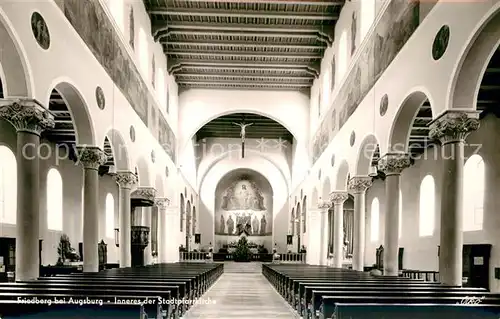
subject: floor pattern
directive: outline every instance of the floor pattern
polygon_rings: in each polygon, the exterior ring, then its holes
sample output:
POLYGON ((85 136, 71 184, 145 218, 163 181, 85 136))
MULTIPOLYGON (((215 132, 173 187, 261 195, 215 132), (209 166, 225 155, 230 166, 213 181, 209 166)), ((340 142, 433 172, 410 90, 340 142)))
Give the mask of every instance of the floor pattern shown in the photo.
POLYGON ((186 319, 210 318, 215 319, 241 318, 246 319, 295 318, 299 318, 285 300, 278 294, 267 280, 261 273, 261 264, 253 262, 251 263, 226 263, 224 273, 216 283, 206 292, 202 298, 206 303, 200 303, 192 307, 184 317, 186 319))

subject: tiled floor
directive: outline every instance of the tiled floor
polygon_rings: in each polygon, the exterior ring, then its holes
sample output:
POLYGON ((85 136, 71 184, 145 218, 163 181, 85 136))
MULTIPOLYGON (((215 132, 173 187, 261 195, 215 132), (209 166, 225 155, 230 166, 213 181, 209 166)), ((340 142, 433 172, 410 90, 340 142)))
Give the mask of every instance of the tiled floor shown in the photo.
POLYGON ((202 298, 208 303, 204 304, 198 304, 192 307, 184 318, 188 319, 207 318, 219 319, 234 318, 252 319, 283 318, 298 318, 290 307, 274 289, 261 273, 261 265, 258 263, 226 263, 224 274, 220 278, 202 298), (208 300, 213 301, 209 305, 208 300))

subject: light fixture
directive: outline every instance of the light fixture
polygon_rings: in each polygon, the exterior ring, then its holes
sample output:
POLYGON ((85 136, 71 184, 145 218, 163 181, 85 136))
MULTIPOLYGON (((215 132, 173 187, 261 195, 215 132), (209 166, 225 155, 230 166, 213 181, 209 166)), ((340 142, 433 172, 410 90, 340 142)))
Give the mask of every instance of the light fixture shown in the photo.
POLYGON ((378 174, 377 167, 375 166, 371 166, 369 170, 369 172, 368 176, 372 177, 373 178, 378 176, 378 174))
POLYGON ((119 228, 115 228, 114 230, 115 234, 115 246, 118 247, 119 247, 119 232, 120 232, 119 228))

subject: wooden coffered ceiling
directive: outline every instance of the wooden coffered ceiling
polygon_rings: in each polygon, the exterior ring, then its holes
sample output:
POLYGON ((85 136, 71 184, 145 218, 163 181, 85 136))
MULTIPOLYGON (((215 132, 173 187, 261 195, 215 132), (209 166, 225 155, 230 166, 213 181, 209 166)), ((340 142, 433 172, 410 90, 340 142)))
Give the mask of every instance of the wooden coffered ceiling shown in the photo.
POLYGON ((320 71, 320 63, 325 50, 334 41, 334 27, 345 1, 327 0, 143 0, 150 17, 154 39, 161 43, 167 56, 169 74, 174 74, 180 88, 300 90, 309 90, 320 71))

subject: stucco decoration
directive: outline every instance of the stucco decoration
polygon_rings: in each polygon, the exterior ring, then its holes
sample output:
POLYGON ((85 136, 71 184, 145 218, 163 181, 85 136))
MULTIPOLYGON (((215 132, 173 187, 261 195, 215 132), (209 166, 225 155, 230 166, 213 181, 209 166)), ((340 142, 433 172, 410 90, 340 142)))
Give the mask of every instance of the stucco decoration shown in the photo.
POLYGON ((94 169, 96 170, 107 161, 108 157, 99 147, 82 145, 84 146, 77 146, 76 148, 77 152, 78 162, 82 164, 85 168, 94 169))
POLYGON ((439 60, 445 53, 447 49, 449 43, 450 35, 450 30, 449 26, 445 25, 441 27, 441 28, 436 35, 433 43, 432 50, 432 56, 434 60, 439 60))
MULTIPOLYGON (((329 132, 326 144, 324 140, 324 123, 320 124, 312 139, 313 147, 313 163, 319 158, 336 134, 343 126, 354 112, 360 103, 405 44, 419 25, 419 1, 391 1, 378 22, 373 33, 366 39, 366 45, 360 49, 359 58, 347 75, 345 83, 339 88, 338 94, 332 104, 336 106, 336 111, 338 118, 338 124, 329 132)), ((323 122, 330 122, 331 114, 335 109, 331 108, 324 118, 323 122)))
POLYGON ((135 128, 132 126, 131 125, 129 130, 130 140, 133 142, 135 142, 136 136, 135 132, 135 128))
POLYGON ((95 93, 97 105, 98 105, 99 109, 103 110, 105 107, 105 96, 102 88, 98 86, 96 89, 95 93))
POLYGON ((135 173, 128 171, 123 171, 121 172, 117 172, 117 173, 114 177, 115 181, 121 188, 130 189, 138 183, 138 177, 135 173))
POLYGON ((380 158, 378 162, 378 169, 383 172, 388 176, 391 175, 396 175, 400 174, 405 169, 411 166, 411 163, 409 154, 403 153, 389 153, 380 158))
POLYGON ((2 118, 9 122, 18 132, 21 131, 29 132, 34 134, 39 135, 45 130, 54 128, 55 124, 54 119, 54 115, 40 103, 37 100, 25 98, 8 98, 0 100, 0 118, 2 118))
POLYGON ((385 115, 388 109, 388 102, 389 104, 388 96, 386 93, 381 99, 379 112, 382 117, 385 115))
POLYGON ((160 144, 175 163, 176 140, 175 135, 155 102, 155 98, 148 88, 140 73, 124 45, 121 41, 119 36, 98 0, 64 0, 63 11, 68 20, 116 85, 124 95, 132 107, 143 122, 149 129, 153 136, 157 137, 160 144), (152 117, 152 113, 158 115, 152 117))
POLYGON ((34 12, 31 17, 31 26, 33 34, 37 42, 40 46, 41 48, 45 50, 49 49, 50 45, 50 35, 48 27, 45 21, 42 16, 38 12, 34 12))
POLYGON ((335 191, 331 193, 330 192, 329 198, 333 205, 334 204, 338 204, 336 205, 343 204, 348 198, 348 193, 346 192, 339 191, 335 191))
POLYGON ((328 209, 332 208, 332 202, 328 200, 324 200, 320 199, 318 201, 318 209, 324 210, 327 211, 328 209))
POLYGON ((353 193, 360 193, 365 192, 368 188, 372 186, 372 178, 367 176, 356 176, 348 180, 348 189, 353 193))
POLYGON ((447 111, 431 123, 430 127, 429 136, 433 139, 438 140, 444 144, 460 140, 464 141, 470 132, 477 130, 480 126, 479 121, 479 112, 475 111, 466 112, 464 111, 447 111))

